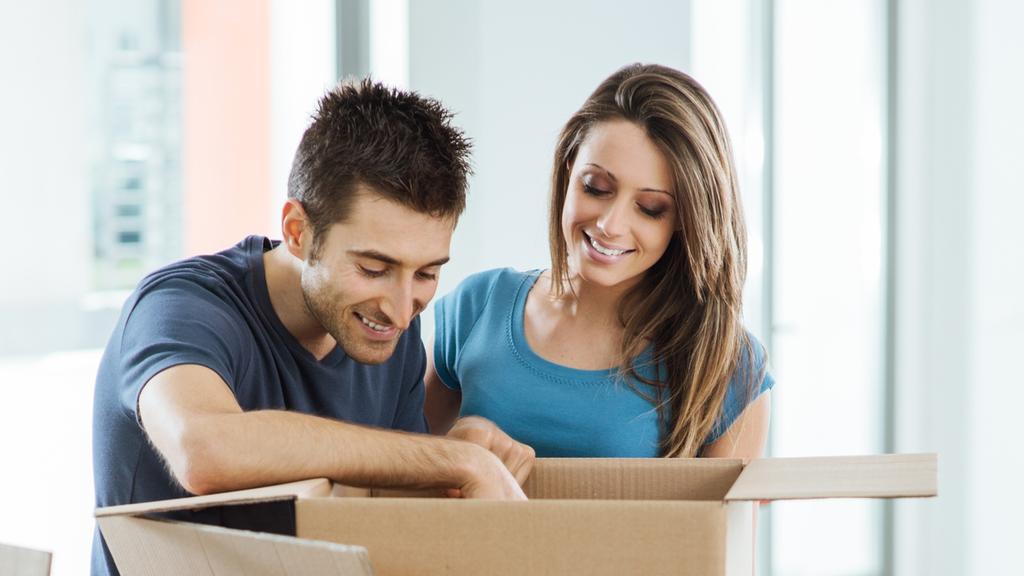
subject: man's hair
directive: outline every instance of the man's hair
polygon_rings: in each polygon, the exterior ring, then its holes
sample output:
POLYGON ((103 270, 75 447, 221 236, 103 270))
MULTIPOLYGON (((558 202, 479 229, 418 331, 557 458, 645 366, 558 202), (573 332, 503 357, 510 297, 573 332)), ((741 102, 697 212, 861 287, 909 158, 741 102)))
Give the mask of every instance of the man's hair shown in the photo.
POLYGON ((313 227, 313 253, 315 258, 327 228, 347 218, 353 200, 362 187, 418 212, 442 218, 457 219, 464 209, 471 143, 461 130, 451 125, 452 114, 436 100, 365 80, 342 83, 327 93, 319 102, 311 124, 304 134, 297 150, 288 181, 288 197, 300 201, 313 227))

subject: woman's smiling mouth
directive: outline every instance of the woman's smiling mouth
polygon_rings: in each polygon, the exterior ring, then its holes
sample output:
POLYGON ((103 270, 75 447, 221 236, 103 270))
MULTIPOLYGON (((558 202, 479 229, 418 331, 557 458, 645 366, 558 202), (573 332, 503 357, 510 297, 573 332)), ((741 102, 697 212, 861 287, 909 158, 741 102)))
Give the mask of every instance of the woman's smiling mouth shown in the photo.
POLYGON ((603 256, 613 258, 617 258, 625 254, 634 252, 636 250, 630 249, 625 249, 608 246, 600 242, 588 233, 584 231, 585 243, 595 252, 603 256))

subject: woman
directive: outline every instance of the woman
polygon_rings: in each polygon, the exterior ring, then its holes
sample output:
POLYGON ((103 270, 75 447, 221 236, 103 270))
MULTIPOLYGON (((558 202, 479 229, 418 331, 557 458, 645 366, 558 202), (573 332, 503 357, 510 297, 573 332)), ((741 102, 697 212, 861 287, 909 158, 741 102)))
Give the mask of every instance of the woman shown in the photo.
POLYGON ((435 305, 436 323, 433 363, 427 370, 427 416, 433 430, 444 431, 458 413, 485 417, 542 456, 643 457, 759 457, 767 434, 773 378, 766 373, 764 349, 742 327, 741 310, 746 261, 746 234, 729 141, 720 113, 706 92, 691 77, 667 67, 635 64, 619 70, 601 84, 563 128, 555 154, 550 209, 550 270, 526 272, 503 269, 473 275, 435 305))

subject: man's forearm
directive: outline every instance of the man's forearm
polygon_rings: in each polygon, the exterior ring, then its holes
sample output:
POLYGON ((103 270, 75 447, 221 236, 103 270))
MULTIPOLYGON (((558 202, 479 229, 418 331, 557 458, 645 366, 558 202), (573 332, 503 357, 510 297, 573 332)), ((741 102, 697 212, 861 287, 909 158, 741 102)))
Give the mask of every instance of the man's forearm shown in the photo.
POLYGON ((234 414, 213 414, 196 417, 183 437, 182 450, 189 458, 181 473, 175 471, 185 488, 194 493, 208 493, 274 484, 314 477, 327 477, 345 484, 421 488, 438 487, 453 488, 462 486, 480 471, 473 469, 490 456, 485 450, 471 443, 423 435, 371 428, 299 413, 280 411, 256 411, 234 414))

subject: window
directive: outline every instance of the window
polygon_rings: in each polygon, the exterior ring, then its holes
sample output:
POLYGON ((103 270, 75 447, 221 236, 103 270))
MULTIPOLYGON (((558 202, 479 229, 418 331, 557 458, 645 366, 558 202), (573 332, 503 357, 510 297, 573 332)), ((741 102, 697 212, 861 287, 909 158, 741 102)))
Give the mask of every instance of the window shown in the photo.
MULTIPOLYGON (((770 452, 776 456, 873 453, 884 452, 884 318, 885 94, 885 1, 850 0, 822 3, 811 0, 737 1, 693 1, 693 71, 715 97, 723 111, 733 139, 750 235, 750 258, 745 309, 747 326, 768 345, 778 386, 774 394, 770 452)), ((883 503, 856 501, 783 502, 767 508, 761 530, 770 531, 760 573, 776 575, 885 574, 883 503)))

